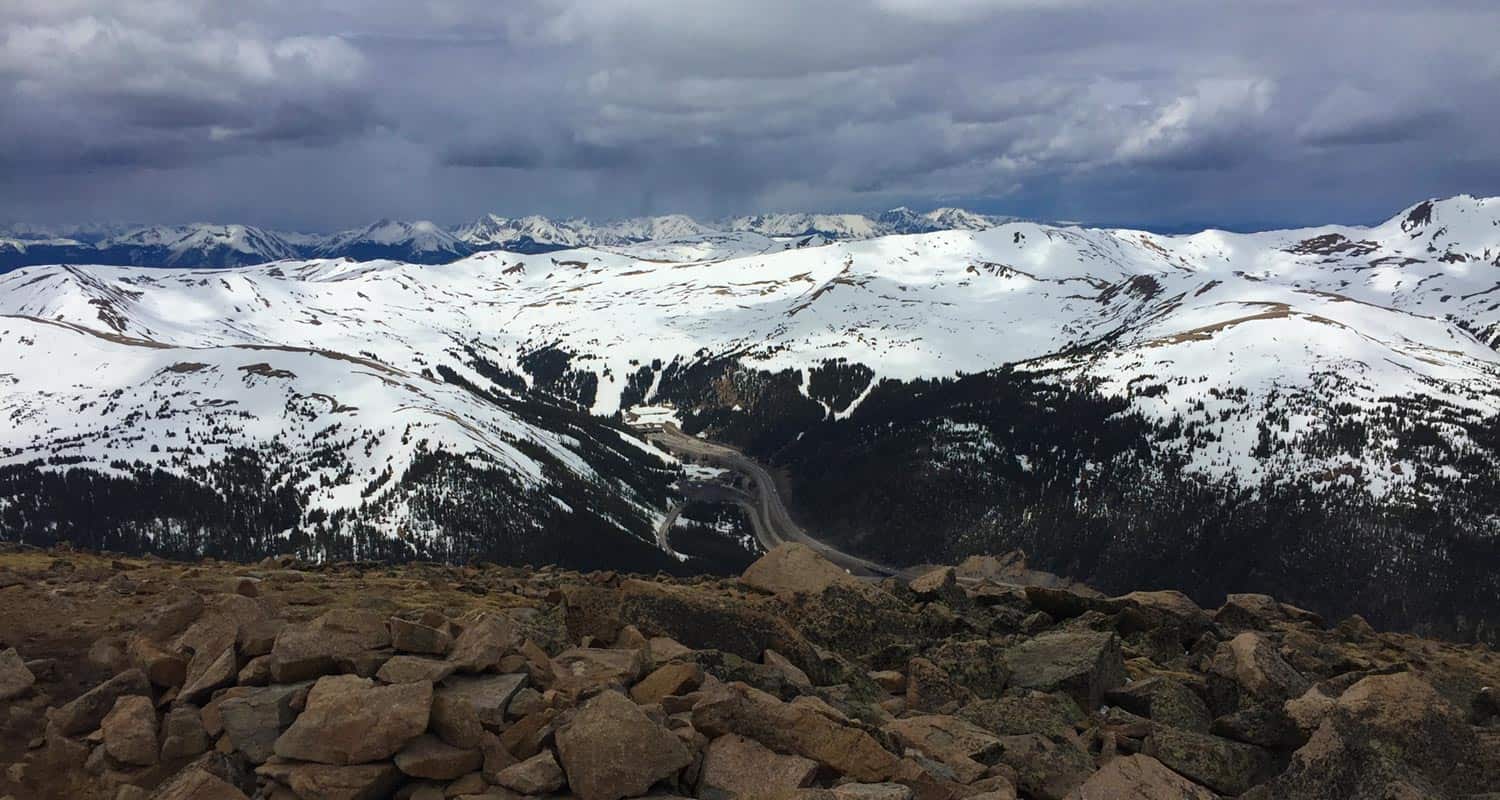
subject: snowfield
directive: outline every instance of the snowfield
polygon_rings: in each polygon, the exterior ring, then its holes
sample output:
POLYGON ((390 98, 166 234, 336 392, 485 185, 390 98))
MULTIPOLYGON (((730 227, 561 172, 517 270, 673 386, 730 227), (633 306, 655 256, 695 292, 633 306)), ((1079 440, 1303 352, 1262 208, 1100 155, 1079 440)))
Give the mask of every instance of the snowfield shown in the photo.
MULTIPOLYGON (((460 386, 452 377, 500 398, 520 398, 544 376, 559 371, 595 388, 578 396, 594 416, 653 403, 665 368, 730 357, 751 368, 803 372, 838 359, 870 368, 875 380, 943 377, 1011 365, 1131 398, 1132 406, 1164 422, 1178 420, 1196 433, 1177 442, 1196 470, 1253 484, 1270 475, 1326 473, 1339 481, 1350 455, 1305 453, 1298 444, 1351 413, 1371 418, 1417 402, 1444 436, 1466 436, 1456 421, 1500 411, 1500 199, 1461 197, 1419 204, 1378 226, 1164 236, 1137 231, 957 220, 951 210, 943 223, 981 228, 836 240, 810 233, 867 236, 868 218, 744 219, 739 233, 706 232, 685 219, 640 228, 650 239, 538 254, 485 252, 440 265, 316 258, 229 269, 42 266, 0 275, 1 464, 69 454, 103 470, 120 459, 171 468, 212 459, 227 446, 275 441, 296 454, 332 448, 345 454, 333 486, 308 476, 318 508, 352 507, 403 472, 419 445, 484 459, 533 486, 547 483, 545 472, 516 442, 532 442, 586 481, 596 479, 563 432, 535 424, 460 386), (651 376, 640 397, 627 391, 642 369, 651 376), (1267 427, 1282 446, 1264 451, 1267 427), (537 366, 547 353, 561 366, 537 366)), ((1411 491, 1412 468, 1376 439, 1359 456, 1372 494, 1411 491)), ((383 242, 415 238, 428 249, 451 248, 458 238, 434 228, 387 222, 360 234, 383 242)), ((472 237, 541 234, 543 221, 493 218, 463 234, 472 237)))

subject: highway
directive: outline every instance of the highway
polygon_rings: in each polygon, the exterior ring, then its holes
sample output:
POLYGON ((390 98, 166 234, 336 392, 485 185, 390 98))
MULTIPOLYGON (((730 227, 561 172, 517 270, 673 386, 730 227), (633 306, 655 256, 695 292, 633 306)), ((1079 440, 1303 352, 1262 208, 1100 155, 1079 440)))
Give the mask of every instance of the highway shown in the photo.
MULTIPOLYGON (((649 440, 680 458, 729 470, 745 476, 753 488, 752 492, 733 491, 731 498, 746 510, 761 546, 767 550, 785 542, 797 542, 811 547, 830 561, 858 576, 877 577, 900 575, 904 572, 839 550, 811 536, 793 520, 780 495, 775 481, 767 469, 734 448, 685 434, 675 425, 665 424, 660 431, 646 434, 649 440)), ((658 529, 658 544, 667 550, 666 533, 671 522, 658 529)), ((669 520, 676 519, 674 513, 669 515, 669 520)))

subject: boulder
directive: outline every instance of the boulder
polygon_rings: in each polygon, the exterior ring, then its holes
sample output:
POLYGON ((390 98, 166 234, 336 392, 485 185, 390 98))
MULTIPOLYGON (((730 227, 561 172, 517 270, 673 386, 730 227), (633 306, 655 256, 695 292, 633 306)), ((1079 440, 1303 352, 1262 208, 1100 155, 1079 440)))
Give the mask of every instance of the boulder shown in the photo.
POLYGON ((1173 590, 1137 591, 1112 599, 1112 603, 1120 607, 1122 614, 1129 612, 1131 619, 1127 622, 1123 621, 1127 626, 1156 627, 1169 626, 1177 629, 1184 640, 1191 640, 1210 628, 1212 621, 1210 615, 1182 592, 1173 590))
POLYGON ((195 764, 184 769, 161 784, 150 796, 150 800, 250 800, 240 789, 209 770, 195 764))
POLYGON ((555 735, 558 752, 572 792, 584 800, 612 800, 644 794, 658 780, 674 775, 694 760, 677 736, 655 722, 623 694, 605 691, 586 702, 569 723, 560 728, 555 735))
POLYGON ((950 640, 929 651, 928 658, 945 672, 954 683, 978 697, 996 697, 1001 695, 1008 685, 1010 676, 1004 662, 1004 647, 984 639, 950 640))
POLYGON ((496 775, 494 783, 523 795, 546 795, 557 791, 564 785, 565 777, 562 769, 550 751, 544 751, 531 758, 503 769, 496 775))
POLYGON ((319 679, 309 693, 305 710, 274 743, 274 752, 284 758, 338 765, 360 764, 389 758, 428 727, 434 687, 429 682, 378 686, 372 680, 351 676, 330 676, 319 679))
POLYGON ((1074 698, 1086 712, 1099 708, 1105 693, 1124 684, 1126 675, 1118 638, 1113 633, 1088 631, 1055 631, 1043 634, 1014 646, 1005 652, 1005 663, 1010 673, 1010 685, 1047 692, 1062 691, 1074 698))
POLYGON ((431 734, 424 734, 408 742, 395 756, 394 761, 399 770, 410 777, 438 780, 451 780, 480 769, 483 763, 483 756, 480 750, 456 747, 431 734))
POLYGON ((408 683, 424 681, 439 683, 457 671, 457 665, 448 661, 409 655, 396 655, 384 662, 375 676, 384 683, 408 683))
POLYGON ((906 707, 910 710, 929 713, 951 713, 970 699, 969 693, 955 683, 946 671, 929 660, 921 657, 911 659, 908 663, 906 693, 906 707))
POLYGON ((561 592, 565 626, 572 642, 581 642, 587 637, 595 642, 614 642, 623 626, 620 615, 620 594, 617 589, 590 585, 569 585, 562 588, 561 592))
POLYGON ((758 661, 766 649, 775 649, 820 685, 826 683, 821 660, 806 639, 779 614, 774 615, 736 598, 694 587, 672 586, 630 579, 622 584, 622 620, 637 627, 646 637, 667 636, 689 647, 700 650, 721 650, 751 661, 758 661))
POLYGON ((470 698, 438 688, 434 694, 430 722, 430 730, 445 742, 455 747, 471 749, 479 746, 485 732, 485 728, 474 703, 470 698))
POLYGON ((1200 733, 1208 732, 1211 720, 1207 706, 1199 695, 1186 685, 1170 677, 1151 676, 1105 692, 1105 701, 1138 715, 1162 724, 1200 733))
POLYGON ((740 579, 741 583, 751 588, 771 594, 788 593, 819 593, 833 585, 859 586, 857 579, 819 554, 812 548, 804 544, 788 542, 773 548, 746 569, 740 579))
POLYGON ((454 644, 453 638, 446 630, 398 617, 390 618, 391 642, 394 649, 399 652, 442 656, 447 654, 454 644))
POLYGON ((158 723, 153 703, 149 697, 138 695, 125 695, 118 698, 112 708, 101 721, 104 749, 115 760, 125 764, 140 766, 149 766, 157 763, 160 754, 158 738, 158 723))
POLYGON ((120 697, 132 695, 151 696, 150 684, 144 673, 138 669, 131 669, 117 675, 104 683, 67 704, 51 712, 52 721, 59 733, 66 736, 74 736, 90 732, 96 728, 113 707, 120 697))
POLYGON ((1129 756, 1113 758, 1081 785, 1067 795, 1067 800, 1217 800, 1217 794, 1182 777, 1151 757, 1137 754, 1129 756))
POLYGON ((883 783, 846 783, 833 787, 832 792, 837 800, 913 800, 913 792, 910 788, 902 784, 891 782, 883 783))
POLYGON ((950 603, 957 602, 963 598, 963 592, 958 586, 956 569, 951 566, 943 566, 929 570, 910 582, 907 587, 921 600, 937 600, 950 603))
POLYGON ((36 682, 36 677, 28 668, 16 649, 10 648, 0 652, 0 702, 6 701, 29 692, 36 682))
POLYGON ((179 653, 168 649, 150 638, 137 634, 128 639, 125 652, 131 663, 142 670, 153 685, 163 688, 182 686, 187 679, 188 659, 179 653))
POLYGON ((146 613, 140 623, 140 629, 145 635, 160 640, 179 635, 200 617, 206 608, 202 596, 190 590, 182 589, 169 596, 165 602, 155 607, 146 613))
POLYGON ((989 732, 960 718, 940 715, 925 715, 903 718, 889 723, 883 728, 904 748, 917 750, 949 767, 961 783, 971 783, 983 776, 989 765, 997 762, 1001 748, 1001 741, 989 732))
POLYGON ((634 685, 630 690, 630 696, 639 704, 659 703, 664 697, 685 694, 695 690, 702 685, 705 675, 703 668, 699 664, 691 662, 679 662, 665 665, 657 669, 634 685))
POLYGON ((1308 742, 1295 752, 1287 769, 1264 787, 1264 797, 1288 800, 1337 797, 1349 800, 1382 800, 1393 797, 1457 797, 1500 790, 1500 775, 1485 765, 1474 729, 1467 725, 1462 713, 1417 675, 1406 672, 1366 677, 1342 693, 1322 717, 1308 742))
POLYGON ((1239 795, 1270 777, 1275 772, 1275 761, 1271 753, 1258 747, 1209 735, 1160 726, 1153 729, 1143 748, 1143 752, 1155 758, 1172 770, 1223 794, 1239 795))
POLYGON ((733 800, 806 787, 811 784, 818 771, 817 762, 799 756, 778 754, 752 739, 734 734, 727 734, 713 739, 706 749, 698 783, 698 797, 704 800, 733 800))
POLYGON ((813 685, 808 675, 785 657, 770 648, 763 653, 763 663, 767 666, 772 667, 783 675, 789 683, 803 690, 811 689, 813 685))
POLYGON ((507 617, 496 614, 485 614, 464 621, 464 628, 453 644, 448 659, 458 671, 475 673, 487 671, 497 667, 503 657, 521 645, 522 635, 515 623, 507 617))
POLYGON ((1061 800, 1087 780, 1095 769, 1092 757, 1078 745, 1070 741, 1054 741, 1037 734, 1000 737, 1001 746, 1000 761, 1015 771, 1017 785, 1030 796, 1043 800, 1061 800))
POLYGON ((202 722, 200 710, 192 705, 183 704, 173 707, 165 716, 162 723, 160 760, 168 762, 177 761, 196 757, 207 751, 210 742, 202 722))
POLYGON ((239 670, 237 659, 238 619, 230 614, 214 609, 202 615, 177 639, 175 650, 191 653, 179 696, 186 701, 196 703, 206 700, 214 690, 234 684, 239 670))
POLYGON ((400 773, 393 763, 388 762, 343 766, 314 763, 287 762, 275 760, 256 768, 257 774, 274 780, 290 789, 299 800, 382 800, 389 797, 400 780, 400 773))
POLYGON ((373 612, 351 609, 334 609, 307 623, 287 625, 276 637, 271 653, 272 658, 271 671, 274 680, 280 683, 292 683, 330 674, 354 672, 367 653, 389 646, 389 632, 384 617, 373 612))
POLYGON ((526 674, 512 674, 480 675, 473 676, 456 675, 445 680, 437 691, 450 701, 461 701, 472 708, 481 725, 496 729, 504 727, 506 710, 512 698, 527 682, 526 674))
POLYGON ((291 685, 282 685, 253 689, 218 703, 218 713, 228 740, 246 759, 255 764, 265 763, 273 754, 276 741, 295 719, 297 714, 293 707, 294 699, 309 687, 307 683, 291 685))
POLYGON ((1219 714, 1258 704, 1281 704, 1302 694, 1309 688, 1309 682, 1284 660, 1270 640, 1261 633, 1246 632, 1218 645, 1210 665, 1210 690, 1219 714))
POLYGON ((854 780, 869 782, 889 780, 895 773, 899 759, 865 731, 831 718, 808 704, 784 703, 772 696, 742 684, 728 684, 723 691, 701 701, 693 708, 692 721, 697 730, 709 736, 718 736, 734 733, 750 737, 778 752, 802 755, 854 780))
POLYGON ((1284 620, 1286 616, 1278 602, 1270 596, 1264 594, 1239 593, 1227 595, 1224 604, 1214 613, 1214 621, 1230 631, 1241 632, 1251 630, 1267 630, 1276 622, 1284 620))
POLYGON ((1083 723, 1086 717, 1072 698, 1062 693, 1045 693, 1032 691, 1021 694, 1008 694, 997 698, 977 700, 959 709, 956 715, 999 736, 1018 735, 1037 733, 1055 740, 1066 740, 1075 734, 1075 727, 1083 723))
POLYGON ((554 688, 576 695, 580 695, 608 687, 628 689, 643 675, 646 665, 644 654, 638 650, 624 650, 580 647, 568 649, 551 659, 551 669, 554 679, 554 688))

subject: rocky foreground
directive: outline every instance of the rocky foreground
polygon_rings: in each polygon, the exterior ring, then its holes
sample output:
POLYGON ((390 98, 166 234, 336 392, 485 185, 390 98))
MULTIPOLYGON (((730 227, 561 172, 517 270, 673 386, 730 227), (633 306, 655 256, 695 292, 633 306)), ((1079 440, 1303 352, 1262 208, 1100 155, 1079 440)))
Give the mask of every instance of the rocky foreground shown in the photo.
POLYGON ((1276 798, 1500 798, 1500 659, 1489 649, 1376 632, 1356 616, 1331 627, 1315 615, 1261 595, 1232 595, 1221 609, 1205 611, 1176 591, 1137 592, 1113 599, 1026 569, 1016 556, 935 569, 912 583, 858 581, 797 544, 765 555, 739 578, 689 580, 518 568, 275 562, 183 564, 18 548, 0 555, 0 798, 319 800, 559 797, 846 800, 1276 798))

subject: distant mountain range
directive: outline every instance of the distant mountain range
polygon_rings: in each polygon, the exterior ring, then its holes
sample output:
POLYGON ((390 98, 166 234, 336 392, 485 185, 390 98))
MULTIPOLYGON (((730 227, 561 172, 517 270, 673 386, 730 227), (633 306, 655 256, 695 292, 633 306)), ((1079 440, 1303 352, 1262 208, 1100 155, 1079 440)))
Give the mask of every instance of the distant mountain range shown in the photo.
POLYGON ((533 254, 587 246, 615 249, 649 242, 690 244, 727 236, 752 243, 751 251, 946 230, 983 230, 1007 220, 949 207, 923 213, 900 207, 872 217, 855 214, 763 214, 705 223, 684 215, 645 217, 598 223, 582 218, 556 220, 540 216, 509 218, 491 214, 464 225, 448 229, 431 222, 382 220, 368 226, 327 235, 280 232, 239 224, 154 225, 145 227, 72 225, 52 227, 28 225, 0 226, 0 271, 24 266, 63 263, 166 267, 216 267, 245 266, 297 258, 350 258, 361 261, 382 259, 424 264, 447 263, 479 252, 498 251, 533 254))
POLYGON ((1464 196, 1418 203, 1378 225, 1182 235, 994 220, 958 212, 755 216, 707 226, 682 216, 609 223, 489 217, 457 230, 395 221, 325 238, 287 236, 236 225, 87 233, 65 245, 37 230, 24 246, 74 252, 74 264, 110 257, 181 266, 284 260, 212 271, 85 265, 23 267, 0 277, 0 539, 107 549, 252 558, 287 551, 328 558, 486 560, 642 571, 693 571, 751 556, 736 506, 693 506, 682 487, 705 473, 653 449, 627 421, 671 414, 686 432, 729 444, 786 475, 790 511, 807 530, 843 550, 899 567, 1021 548, 1040 566, 1108 588, 1179 585, 1207 605, 1234 591, 1267 591, 1307 608, 1500 644, 1500 232, 1500 200, 1464 196), (684 507, 703 523, 686 533, 673 521, 684 507))

